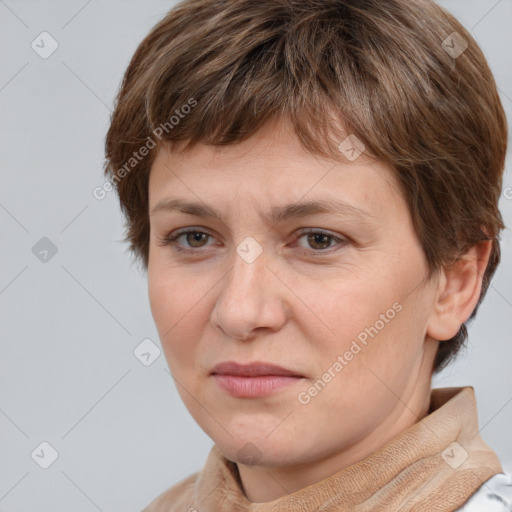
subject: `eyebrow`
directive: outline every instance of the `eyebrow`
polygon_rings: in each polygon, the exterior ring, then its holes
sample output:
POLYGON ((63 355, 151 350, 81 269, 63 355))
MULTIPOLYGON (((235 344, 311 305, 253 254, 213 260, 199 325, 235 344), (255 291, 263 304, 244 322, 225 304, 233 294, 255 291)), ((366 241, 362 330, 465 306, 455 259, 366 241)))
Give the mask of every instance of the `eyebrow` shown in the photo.
MULTIPOLYGON (((316 214, 329 213, 333 213, 362 218, 374 218, 376 217, 367 211, 350 204, 336 200, 328 199, 293 203, 283 206, 278 206, 273 208, 267 218, 271 221, 275 223, 291 219, 300 218, 316 214)), ((186 214, 207 218, 213 218, 225 223, 223 216, 213 208, 205 204, 183 201, 176 199, 164 199, 156 204, 152 210, 150 215, 152 216, 161 211, 171 211, 176 210, 186 214)))

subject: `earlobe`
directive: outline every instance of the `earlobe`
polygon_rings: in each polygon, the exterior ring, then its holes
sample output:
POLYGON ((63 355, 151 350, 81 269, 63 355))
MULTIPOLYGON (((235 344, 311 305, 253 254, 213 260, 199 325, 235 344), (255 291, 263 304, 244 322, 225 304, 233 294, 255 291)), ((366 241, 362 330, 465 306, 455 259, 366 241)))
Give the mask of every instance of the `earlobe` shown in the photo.
POLYGON ((477 304, 482 287, 482 279, 487 267, 493 244, 492 239, 476 243, 457 261, 447 268, 441 270, 437 285, 437 289, 430 319, 427 328, 427 335, 435 339, 442 341, 451 339, 456 335, 462 325, 470 316, 477 304))

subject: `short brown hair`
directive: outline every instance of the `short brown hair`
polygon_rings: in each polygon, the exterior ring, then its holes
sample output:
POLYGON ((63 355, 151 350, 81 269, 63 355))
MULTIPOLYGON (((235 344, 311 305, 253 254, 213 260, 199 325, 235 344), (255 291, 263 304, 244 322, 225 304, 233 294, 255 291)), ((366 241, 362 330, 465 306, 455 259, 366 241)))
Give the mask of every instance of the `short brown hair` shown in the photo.
MULTIPOLYGON (((490 260, 483 277, 480 299, 470 318, 474 317, 500 260, 499 231, 505 227, 498 206, 507 145, 507 122, 493 76, 482 52, 473 38, 453 16, 429 0, 185 0, 175 6, 146 36, 131 59, 118 94, 105 143, 106 159, 105 174, 116 189, 127 223, 125 240, 147 271, 149 247, 148 179, 155 153, 146 149, 185 140, 187 149, 199 142, 214 145, 233 145, 253 135, 266 121, 279 116, 288 118, 303 146, 312 153, 344 159, 336 145, 350 132, 363 142, 368 153, 392 165, 408 202, 414 225, 432 273, 457 260, 469 247, 482 240, 494 240, 490 260), (338 130, 340 119, 345 129, 344 136, 338 130)), ((468 338, 465 323, 454 338, 440 343, 434 364, 434 373, 445 367, 468 338)))

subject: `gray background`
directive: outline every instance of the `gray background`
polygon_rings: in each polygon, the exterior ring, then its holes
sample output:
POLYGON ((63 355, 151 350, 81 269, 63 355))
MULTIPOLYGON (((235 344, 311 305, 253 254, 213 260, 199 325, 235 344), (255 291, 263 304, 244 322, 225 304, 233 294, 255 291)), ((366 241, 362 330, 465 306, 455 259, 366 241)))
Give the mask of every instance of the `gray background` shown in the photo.
MULTIPOLYGON (((169 486, 202 467, 212 443, 190 417, 179 398, 162 353, 149 367, 134 357, 133 350, 146 337, 160 346, 150 313, 145 276, 140 274, 122 243, 123 223, 116 196, 112 193, 100 202, 91 195, 94 187, 102 185, 103 144, 113 100, 125 68, 138 43, 172 5, 171 1, 74 0, 70 1, 0 0, 0 37, 2 52, 0 83, 0 160, 1 170, 0 209, 1 262, 0 283, 1 342, 0 347, 0 511, 138 511, 169 486), (42 59, 30 46, 42 31, 48 31, 60 46, 48 59, 42 59), (47 469, 42 469, 30 455, 45 440, 58 451, 58 459, 47 469), (31 249, 45 236, 57 247, 57 253, 44 264, 31 249)), ((471 325, 469 349, 434 382, 434 387, 474 385, 483 437, 501 458, 505 467, 512 470, 511 426, 512 422, 511 336, 512 298, 512 236, 509 228, 502 235, 503 261, 476 321, 471 325)), ((490 61, 510 120, 512 111, 511 32, 512 0, 453 0, 442 2, 471 30, 490 61)), ((507 226, 512 222, 512 187, 503 196, 500 204, 507 226)), ((512 186, 509 157, 504 187, 512 186)))

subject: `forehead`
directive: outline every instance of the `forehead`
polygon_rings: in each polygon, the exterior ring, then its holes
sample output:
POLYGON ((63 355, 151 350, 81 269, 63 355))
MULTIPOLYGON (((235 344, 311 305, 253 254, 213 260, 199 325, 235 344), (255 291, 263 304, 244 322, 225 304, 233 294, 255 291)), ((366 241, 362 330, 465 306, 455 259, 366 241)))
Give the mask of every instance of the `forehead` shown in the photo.
MULTIPOLYGON (((340 159, 320 157, 305 150, 294 132, 280 124, 269 123, 251 137, 239 143, 226 146, 216 146, 199 144, 185 151, 178 147, 161 146, 154 160, 150 174, 149 193, 149 212, 165 207, 165 203, 179 202, 209 203, 209 199, 227 204, 231 202, 267 204, 268 207, 301 202, 300 208, 320 209, 319 201, 350 205, 346 210, 356 214, 357 210, 376 216, 383 213, 382 208, 401 200, 401 193, 394 171, 390 166, 363 153, 354 161, 348 161, 340 151, 340 159)), ((274 208, 271 214, 274 218, 287 212, 274 208)))

